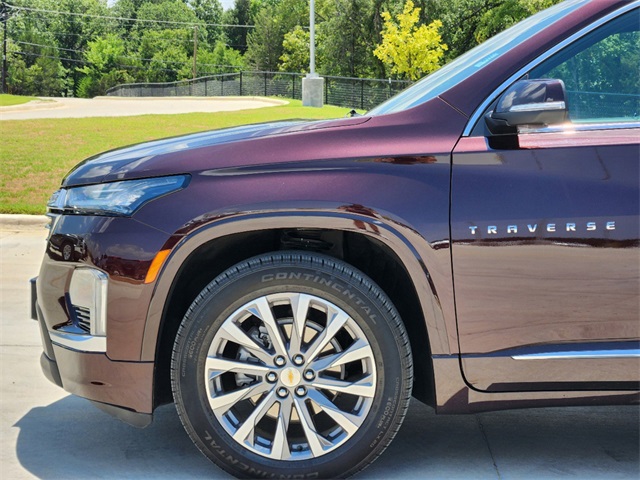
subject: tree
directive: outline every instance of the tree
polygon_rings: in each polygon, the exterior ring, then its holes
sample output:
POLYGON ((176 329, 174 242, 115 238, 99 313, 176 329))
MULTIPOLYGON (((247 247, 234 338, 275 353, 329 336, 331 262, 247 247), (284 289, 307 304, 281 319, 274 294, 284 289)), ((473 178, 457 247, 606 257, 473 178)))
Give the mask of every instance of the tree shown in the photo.
POLYGON ((255 29, 248 34, 247 39, 248 48, 245 56, 248 64, 254 69, 258 70, 271 71, 277 70, 279 59, 282 54, 283 29, 278 17, 276 16, 273 8, 267 7, 261 11, 255 21, 255 29))
POLYGON ((415 80, 439 68, 441 59, 448 46, 442 43, 439 32, 442 22, 436 20, 427 25, 417 26, 420 8, 415 8, 412 0, 407 0, 404 7, 403 13, 397 15, 397 21, 393 20, 391 14, 386 11, 381 14, 384 21, 384 25, 382 33, 382 42, 374 51, 374 55, 380 59, 389 68, 391 73, 396 74, 404 78, 415 80))
MULTIPOLYGON (((137 18, 140 20, 153 20, 161 22, 181 22, 193 24, 203 24, 197 17, 195 12, 181 0, 165 0, 158 3, 147 2, 143 3, 137 11, 137 18)), ((136 26, 138 30, 146 31, 150 29, 161 30, 169 28, 189 28, 189 25, 183 25, 167 23, 147 22, 139 22, 136 26)))
POLYGON ((370 77, 375 75, 377 59, 372 54, 375 47, 376 33, 372 30, 373 4, 372 0, 337 0, 333 2, 328 2, 323 9, 323 15, 325 20, 318 25, 318 35, 323 38, 323 42, 318 42, 318 55, 324 60, 319 66, 319 70, 326 74, 354 77, 370 77))
POLYGON ((483 42, 489 38, 537 12, 547 8, 558 2, 560 0, 504 0, 503 3, 491 9, 483 14, 475 31, 475 39, 478 44, 483 42))
POLYGON ((307 25, 309 16, 308 5, 308 0, 280 0, 275 6, 273 0, 264 0, 261 8, 254 19, 255 28, 248 33, 247 40, 248 48, 246 54, 247 62, 253 69, 274 71, 278 71, 279 60, 283 53, 283 42, 285 34, 291 31, 298 25, 307 25))
POLYGON ((123 64, 129 60, 125 55, 125 44, 121 37, 114 34, 110 34, 89 43, 84 56, 87 64, 78 70, 86 75, 79 82, 76 93, 80 97, 92 97, 103 94, 110 88, 118 84, 134 81, 132 77, 123 64))
POLYGON ((148 82, 169 82, 192 77, 192 63, 189 58, 192 53, 192 32, 187 28, 173 28, 158 30, 147 30, 142 33, 138 46, 137 56, 144 65, 144 69, 139 72, 138 80, 148 82))
POLYGON ((424 22, 429 19, 439 19, 443 22, 442 34, 443 40, 450 48, 445 54, 445 62, 453 59, 487 39, 521 20, 562 0, 449 0, 445 1, 437 0, 415 0, 425 6, 421 17, 424 22))
MULTIPOLYGON (((82 75, 76 68, 82 60, 82 53, 88 42, 94 37, 108 32, 116 23, 104 19, 74 15, 47 14, 43 12, 14 10, 9 22, 10 38, 18 43, 27 69, 37 64, 42 70, 42 89, 32 82, 34 90, 30 93, 43 95, 43 91, 52 91, 54 84, 61 88, 54 95, 73 94, 75 85, 82 75), (59 71, 64 71, 64 78, 59 81, 59 71)), ((17 0, 11 4, 33 8, 103 16, 108 14, 107 3, 100 0, 17 0)))
POLYGON ((227 13, 226 19, 228 24, 235 25, 240 25, 233 27, 227 27, 227 37, 229 41, 229 46, 238 50, 242 53, 245 53, 248 47, 248 43, 247 39, 248 33, 248 28, 244 27, 246 25, 251 25, 252 20, 251 15, 251 0, 235 0, 234 7, 230 10, 227 13))
MULTIPOLYGON (((14 43, 9 58, 8 88, 28 94, 50 95, 96 94, 117 83, 130 79, 134 81, 171 81, 192 77, 194 27, 198 27, 198 74, 210 74, 233 70, 242 65, 261 70, 307 71, 308 65, 308 32, 309 0, 236 0, 233 9, 222 12, 220 0, 10 0, 13 5, 30 7, 41 11, 14 10, 8 22, 9 41, 14 43), (120 39, 117 61, 111 61, 108 68, 97 68, 98 62, 89 61, 86 52, 95 52, 94 41, 107 38, 111 33, 120 39), (230 28, 206 25, 219 23, 241 24, 230 28), (75 15, 47 13, 44 9, 81 14, 75 15)), ((373 52, 383 47, 382 35, 388 22, 381 14, 386 11, 393 18, 398 32, 403 32, 397 22, 401 15, 405 15, 403 3, 392 0, 316 0, 316 63, 318 71, 326 75, 382 78, 388 75, 411 78, 413 74, 392 70, 396 65, 389 55, 384 63, 373 52)), ((442 28, 434 30, 449 47, 433 65, 449 60, 523 18, 561 0, 412 0, 419 19, 414 25, 414 36, 424 23, 428 29, 436 19, 442 20, 442 28)), ((401 41, 395 48, 400 51, 422 52, 424 48, 401 41)), ((414 65, 417 60, 412 57, 404 60, 414 65)))
POLYGON ((34 61, 27 63, 34 57, 23 56, 15 54, 19 50, 15 44, 9 42, 8 49, 8 53, 12 54, 12 60, 8 65, 8 84, 9 92, 13 94, 26 95, 59 96, 65 91, 66 85, 65 79, 68 73, 58 60, 49 55, 36 57, 34 61))
POLYGON ((200 76, 239 71, 245 68, 245 62, 243 57, 237 50, 227 47, 223 41, 219 40, 215 45, 213 50, 198 50, 197 58, 198 60, 198 73, 200 76))
POLYGON ((280 71, 308 73, 310 61, 310 33, 298 25, 292 31, 285 34, 283 42, 284 53, 280 57, 281 62, 279 66, 280 71))
MULTIPOLYGON (((193 10, 198 20, 199 20, 207 24, 218 24, 222 23, 223 11, 222 5, 219 0, 189 0, 188 4, 193 10)), ((222 27, 208 25, 204 27, 206 32, 206 41, 212 46, 223 37, 224 33, 222 27)))

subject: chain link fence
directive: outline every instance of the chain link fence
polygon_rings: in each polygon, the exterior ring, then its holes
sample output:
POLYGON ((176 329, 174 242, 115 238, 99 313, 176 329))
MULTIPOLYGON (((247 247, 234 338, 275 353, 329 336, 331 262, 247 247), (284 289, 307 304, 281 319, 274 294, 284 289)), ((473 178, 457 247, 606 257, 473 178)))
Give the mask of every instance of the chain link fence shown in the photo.
POLYGON ((640 95, 602 92, 571 91, 567 91, 567 103, 571 120, 576 121, 620 121, 624 120, 631 121, 637 121, 640 117, 640 95))
MULTIPOLYGON (((165 83, 139 83, 118 85, 105 92, 109 96, 132 97, 209 96, 279 96, 296 99, 302 99, 302 80, 305 74, 280 72, 239 72, 209 76, 190 80, 165 83)), ((409 86, 412 82, 404 81, 325 76, 324 91, 324 104, 368 110, 409 86)))

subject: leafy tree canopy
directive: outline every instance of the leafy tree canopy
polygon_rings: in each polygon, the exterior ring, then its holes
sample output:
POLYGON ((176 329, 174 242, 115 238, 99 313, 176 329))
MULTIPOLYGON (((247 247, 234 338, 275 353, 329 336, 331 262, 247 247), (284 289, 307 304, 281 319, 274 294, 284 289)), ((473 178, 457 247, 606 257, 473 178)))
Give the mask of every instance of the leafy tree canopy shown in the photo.
POLYGON ((397 20, 393 20, 391 14, 385 11, 381 14, 384 21, 384 25, 382 33, 382 43, 375 49, 374 54, 389 67, 391 73, 396 74, 401 77, 416 80, 438 68, 444 53, 448 47, 441 40, 439 29, 443 26, 441 21, 435 20, 428 25, 423 24, 418 27, 418 20, 421 8, 414 7, 412 0, 407 0, 403 12, 397 15, 397 20))
MULTIPOLYGON (((309 64, 309 0, 236 0, 232 8, 223 12, 220 0, 40 0, 12 0, 12 5, 28 7, 37 11, 13 9, 7 25, 9 56, 8 86, 11 92, 38 95, 99 95, 117 83, 183 80, 193 76, 193 57, 196 50, 196 75, 234 72, 241 68, 260 70, 306 72, 309 64)), ((514 23, 561 0, 412 0, 406 4, 390 0, 316 0, 316 67, 320 74, 356 77, 416 79, 514 23)))

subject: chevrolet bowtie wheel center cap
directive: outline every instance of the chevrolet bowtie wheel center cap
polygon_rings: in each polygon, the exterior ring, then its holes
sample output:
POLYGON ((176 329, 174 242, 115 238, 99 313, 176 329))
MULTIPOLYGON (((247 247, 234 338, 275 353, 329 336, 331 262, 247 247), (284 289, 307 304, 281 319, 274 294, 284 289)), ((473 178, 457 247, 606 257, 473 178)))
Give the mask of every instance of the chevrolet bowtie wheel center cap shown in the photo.
POLYGON ((293 388, 299 384, 302 378, 300 372, 296 369, 292 367, 289 367, 282 370, 280 374, 280 382, 285 386, 289 388, 293 388))

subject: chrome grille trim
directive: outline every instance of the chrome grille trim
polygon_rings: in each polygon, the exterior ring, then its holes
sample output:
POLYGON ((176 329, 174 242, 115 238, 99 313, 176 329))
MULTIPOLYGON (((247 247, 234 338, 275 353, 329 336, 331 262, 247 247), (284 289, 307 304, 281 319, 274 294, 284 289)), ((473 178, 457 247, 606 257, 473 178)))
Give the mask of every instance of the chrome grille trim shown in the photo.
POLYGON ((80 328, 90 334, 91 328, 91 311, 89 308, 73 305, 73 307, 75 314, 78 326, 80 328))

